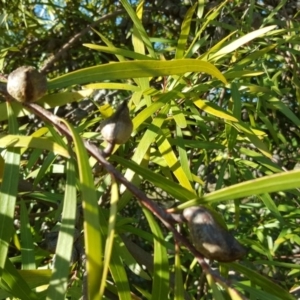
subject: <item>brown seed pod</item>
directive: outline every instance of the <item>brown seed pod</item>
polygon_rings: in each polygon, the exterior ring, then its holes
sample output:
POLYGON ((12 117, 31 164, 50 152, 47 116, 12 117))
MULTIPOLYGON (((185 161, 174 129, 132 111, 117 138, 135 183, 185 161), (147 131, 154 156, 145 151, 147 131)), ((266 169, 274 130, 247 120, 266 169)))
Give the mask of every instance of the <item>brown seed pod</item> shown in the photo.
POLYGON ((9 74, 7 84, 7 90, 10 95, 16 100, 20 102, 34 102, 41 98, 45 94, 47 90, 47 79, 45 75, 37 71, 34 67, 28 66, 22 66, 9 74))
POLYGON ((133 128, 133 124, 129 114, 129 110, 127 106, 127 102, 125 101, 120 105, 118 106, 116 112, 111 116, 102 122, 97 130, 100 130, 103 137, 106 141, 112 144, 123 144, 127 142, 131 135, 133 128))
POLYGON ((183 215, 188 224, 192 241, 195 247, 204 257, 222 262, 230 262, 242 258, 246 253, 246 249, 235 239, 233 235, 220 225, 214 218, 211 212, 206 208, 202 206, 195 206, 184 209, 183 215))

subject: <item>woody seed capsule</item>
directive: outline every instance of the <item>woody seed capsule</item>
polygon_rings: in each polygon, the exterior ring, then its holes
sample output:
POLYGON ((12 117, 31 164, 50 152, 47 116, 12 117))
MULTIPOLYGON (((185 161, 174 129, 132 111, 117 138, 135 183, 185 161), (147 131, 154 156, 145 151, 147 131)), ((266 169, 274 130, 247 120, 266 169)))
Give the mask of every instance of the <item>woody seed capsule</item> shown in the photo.
POLYGON ((30 66, 22 66, 9 74, 7 84, 7 90, 10 95, 16 100, 20 102, 34 102, 41 98, 46 92, 47 88, 47 80, 45 75, 37 71, 34 67, 30 66))
POLYGON ((183 215, 188 224, 190 232, 191 239, 195 247, 204 257, 222 262, 231 262, 242 258, 246 253, 246 249, 235 239, 233 235, 220 225, 218 223, 214 218, 211 212, 203 206, 195 206, 184 209, 183 215))

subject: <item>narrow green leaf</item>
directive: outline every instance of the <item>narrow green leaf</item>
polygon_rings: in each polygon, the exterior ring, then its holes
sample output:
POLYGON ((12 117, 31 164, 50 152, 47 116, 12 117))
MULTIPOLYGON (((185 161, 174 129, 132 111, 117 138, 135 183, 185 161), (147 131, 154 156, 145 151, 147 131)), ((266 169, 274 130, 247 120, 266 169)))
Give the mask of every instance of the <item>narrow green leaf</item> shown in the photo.
MULTIPOLYGON (((262 155, 262 154, 255 151, 247 148, 242 147, 239 149, 240 153, 244 154, 252 158, 253 158, 253 162, 256 162, 267 168, 273 172, 275 173, 282 172, 282 167, 281 169, 278 165, 271 161, 271 159, 262 155)), ((243 161, 241 160, 240 160, 241 162, 243 161)))
MULTIPOLYGON (((130 225, 125 225, 121 227, 123 228, 119 228, 119 232, 123 232, 125 233, 129 232, 152 244, 153 242, 153 235, 150 233, 142 229, 137 228, 130 225)), ((174 244, 165 240, 161 240, 161 242, 168 250, 173 251, 174 249, 174 244)))
POLYGON ((266 156, 266 157, 271 158, 272 156, 269 150, 267 145, 260 140, 261 139, 257 136, 257 132, 259 134, 260 132, 254 129, 250 128, 251 127, 247 124, 242 122, 235 122, 231 123, 233 127, 235 127, 238 131, 242 131, 245 135, 250 141, 250 142, 254 144, 260 152, 266 156))
POLYGON ((149 60, 137 61, 116 62, 105 64, 98 66, 86 68, 66 74, 49 81, 48 85, 49 89, 65 88, 77 84, 83 84, 93 82, 98 82, 104 80, 114 80, 144 77, 154 77, 172 75, 178 75, 193 72, 203 72, 215 77, 225 84, 228 83, 227 82, 223 74, 212 64, 208 62, 192 59, 179 59, 181 60, 165 61, 158 60, 154 62, 149 60))
POLYGON ((94 84, 89 84, 84 86, 84 88, 93 89, 99 89, 120 90, 139 91, 141 90, 141 88, 137 86, 128 84, 116 83, 92 83, 94 84))
POLYGON ((226 287, 228 288, 225 288, 227 292, 231 298, 233 300, 244 300, 245 298, 239 295, 236 289, 235 289, 231 287, 226 287))
POLYGON ((247 134, 254 135, 258 137, 258 138, 262 138, 266 136, 266 133, 263 131, 253 128, 249 125, 246 123, 240 121, 237 123, 232 123, 232 126, 236 126, 239 130, 247 134))
MULTIPOLYGON (((163 125, 164 119, 162 118, 156 117, 151 124, 144 134, 132 158, 132 160, 139 164, 143 163, 144 167, 148 165, 148 161, 145 158, 146 153, 149 151, 149 148, 152 143, 159 132, 159 128, 163 125)), ((139 114, 133 119, 134 128, 136 128, 143 122, 158 110, 162 107, 161 112, 163 114, 168 110, 168 106, 164 105, 172 98, 172 93, 168 93, 162 96, 159 101, 154 102, 150 106, 146 108, 139 114)), ((133 170, 128 169, 130 170, 126 170, 125 177, 128 180, 136 184, 138 183, 139 179, 135 175, 133 170)), ((130 193, 127 193, 127 197, 122 198, 118 205, 119 208, 124 206, 127 202, 129 198, 130 193)))
MULTIPOLYGON (((225 160, 224 161, 221 165, 221 167, 219 171, 219 175, 216 183, 216 187, 215 190, 217 190, 221 189, 221 187, 225 185, 224 180, 224 178, 227 178, 224 176, 226 171, 227 173, 228 171, 229 165, 230 167, 229 161, 225 160)), ((232 184, 232 181, 231 182, 232 184)))
MULTIPOLYGON (((217 52, 221 48, 223 44, 233 36, 237 34, 237 30, 230 32, 227 36, 222 39, 209 49, 207 52, 203 53, 200 57, 200 59, 205 61, 209 61, 211 56, 212 55, 217 52)), ((224 0, 223 4, 225 2, 224 0)))
POLYGON ((122 260, 122 253, 119 252, 120 249, 117 247, 113 247, 111 255, 110 263, 109 268, 112 276, 117 288, 118 295, 118 299, 123 300, 130 300, 132 299, 131 292, 129 284, 129 280, 126 273, 124 265, 124 263, 122 260))
POLYGON ((268 100, 268 103, 270 103, 272 108, 274 107, 283 114, 289 119, 297 126, 300 127, 300 120, 285 104, 281 101, 275 98, 273 98, 268 100))
POLYGON ((187 126, 187 122, 184 113, 182 112, 174 101, 172 101, 172 108, 171 106, 173 117, 178 127, 179 126, 181 128, 186 128, 187 126))
MULTIPOLYGON (((193 179, 191 173, 189 161, 187 152, 184 145, 183 135, 180 127, 176 126, 176 139, 178 143, 178 150, 181 166, 189 181, 193 181, 193 179)), ((171 143, 172 145, 172 142, 171 143)))
POLYGON ((243 45, 260 36, 265 34, 270 31, 276 28, 276 25, 272 25, 264 28, 259 29, 249 33, 234 41, 229 44, 210 56, 209 59, 211 61, 216 61, 222 57, 229 53, 233 53, 236 49, 243 45))
POLYGON ((110 263, 110 260, 112 252, 114 238, 115 232, 115 227, 117 211, 117 203, 119 199, 118 190, 118 186, 113 176, 111 176, 111 190, 110 213, 108 226, 107 237, 105 247, 104 258, 103 271, 102 278, 100 286, 100 297, 102 298, 104 293, 106 280, 110 263))
POLYGON ((187 41, 189 36, 191 23, 193 15, 198 4, 197 1, 194 5, 189 8, 185 16, 183 22, 182 20, 180 36, 178 40, 178 43, 176 48, 175 59, 179 59, 183 58, 186 46, 188 44, 187 41))
POLYGON ((264 193, 259 196, 265 205, 278 219, 278 220, 283 221, 283 219, 275 203, 271 197, 268 193, 264 193))
MULTIPOLYGON (((240 120, 241 116, 241 98, 238 89, 237 85, 233 82, 231 85, 231 92, 233 103, 231 101, 229 104, 229 109, 231 109, 233 113, 233 115, 236 119, 240 120)), ((228 124, 226 124, 225 127, 226 132, 227 142, 228 151, 231 153, 236 146, 236 142, 238 134, 238 131, 234 128, 228 124)))
POLYGON ((211 22, 212 21, 219 16, 220 12, 221 12, 223 7, 227 4, 228 0, 224 0, 226 1, 222 1, 221 4, 216 7, 212 10, 208 12, 204 19, 204 21, 201 27, 197 32, 191 44, 186 52, 186 54, 187 54, 191 53, 192 49, 197 42, 200 38, 202 34, 207 28, 207 27, 211 22))
MULTIPOLYGON (((0 278, 3 271, 7 258, 8 248, 9 244, 13 231, 13 225, 14 215, 16 200, 18 189, 19 168, 20 160, 20 149, 16 148, 12 148, 8 147, 5 157, 5 162, 3 176, 1 187, 0 200, 0 278)), ((18 125, 13 111, 11 107, 9 102, 7 100, 7 109, 8 113, 9 129, 10 133, 15 134, 18 132, 18 125)))
POLYGON ((90 300, 96 300, 100 299, 99 294, 99 283, 101 282, 102 274, 102 249, 101 232, 99 220, 98 206, 96 192, 92 175, 92 171, 89 162, 87 152, 79 135, 73 127, 68 124, 65 120, 61 119, 61 120, 68 128, 72 134, 75 147, 79 172, 80 188, 82 195, 84 218, 84 233, 85 247, 87 259, 87 264, 86 264, 88 276, 88 292, 90 300))
POLYGON ((242 87, 241 86, 241 90, 246 90, 255 95, 256 96, 258 95, 256 94, 262 93, 271 94, 271 89, 268 87, 255 85, 253 84, 244 83, 242 87))
MULTIPOLYGON (((90 96, 93 91, 94 90, 81 90, 83 91, 71 92, 63 92, 51 94, 48 94, 41 98, 38 102, 41 105, 46 109, 52 108, 58 106, 77 101, 85 97, 86 97, 90 96)), ((10 105, 12 106, 16 116, 19 117, 27 116, 32 114, 32 112, 24 107, 23 105, 15 101, 10 105)), ((8 113, 6 105, 6 103, 0 103, 0 121, 7 120, 8 118, 8 113)))
POLYGON ((218 287, 214 281, 214 280, 211 274, 206 274, 207 281, 212 290, 213 295, 213 299, 223 300, 225 299, 222 294, 220 290, 219 291, 218 287))
POLYGON ((238 118, 237 120, 230 112, 226 111, 220 107, 210 102, 205 100, 198 99, 194 101, 193 101, 196 106, 207 113, 220 118, 231 121, 236 122, 238 122, 238 118))
POLYGON ((260 112, 257 113, 257 114, 260 119, 261 119, 272 136, 272 137, 277 145, 279 144, 279 137, 278 139, 276 128, 274 128, 274 125, 273 125, 268 117, 269 116, 267 116, 260 112))
POLYGON ((114 247, 119 254, 122 259, 123 263, 126 264, 129 269, 136 275, 142 278, 147 280, 151 280, 150 276, 146 273, 141 265, 139 265, 137 261, 133 255, 129 252, 124 243, 121 237, 115 234, 114 239, 114 247))
POLYGON ((144 289, 139 286, 135 285, 133 285, 136 289, 143 297, 143 299, 150 300, 152 299, 152 297, 151 293, 144 289))
POLYGON ((153 280, 152 291, 152 298, 150 298, 154 300, 161 299, 168 299, 169 289, 169 265, 168 261, 167 250, 164 246, 161 241, 165 239, 156 221, 151 213, 143 207, 143 211, 147 219, 154 237, 154 270, 153 274, 154 274, 153 280))
POLYGON ((39 100, 39 104, 45 108, 46 109, 54 108, 55 107, 64 105, 68 103, 76 102, 82 99, 90 96, 94 93, 94 89, 85 89, 80 91, 72 92, 61 92, 52 94, 48 94, 39 100))
MULTIPOLYGON (((45 158, 36 176, 35 177, 34 182, 34 186, 38 186, 36 185, 43 179, 45 175, 49 170, 53 164, 56 159, 56 155, 52 152, 50 152, 45 158)), ((28 177, 32 176, 32 174, 29 174, 28 177)))
MULTIPOLYGON (((208 150, 213 149, 225 149, 225 146, 221 144, 215 143, 209 141, 193 140, 189 140, 186 139, 182 140, 184 147, 199 149, 204 149, 208 150)), ((175 145, 180 146, 181 143, 182 142, 177 139, 176 138, 172 139, 169 139, 172 145, 175 145)))
POLYGON ((251 281, 253 283, 259 286, 272 295, 277 296, 279 299, 294 300, 296 299, 291 295, 284 289, 280 286, 276 284, 265 276, 261 275, 257 272, 248 268, 247 267, 237 263, 230 263, 230 265, 233 269, 242 274, 246 275, 251 281))
POLYGON ((7 135, 0 138, 1 149, 2 148, 12 147, 17 148, 32 148, 46 150, 53 152, 64 157, 68 158, 70 157, 68 151, 64 148, 50 139, 49 138, 35 137, 25 136, 11 135, 7 135))
MULTIPOLYGON (((143 33, 144 28, 140 29, 138 26, 134 25, 133 27, 132 36, 132 42, 135 52, 140 53, 144 55, 145 53, 145 46, 143 41, 143 37, 144 31, 143 33)), ((150 88, 150 78, 144 77, 140 77, 138 78, 134 78, 134 79, 138 86, 140 86, 141 90, 146 90, 150 88)), ((144 0, 143 0, 138 3, 136 10, 136 14, 137 18, 141 21, 143 16, 143 10, 145 2, 144 0)), ((142 97, 142 93, 141 92, 139 93, 135 93, 132 97, 132 101, 136 104, 140 103, 142 97)), ((152 100, 149 96, 145 95, 144 94, 144 99, 147 105, 151 104, 152 100)), ((153 54, 156 55, 155 53, 151 54, 151 50, 150 52, 148 48, 150 55, 154 57, 153 54)), ((148 41, 148 35, 147 37, 147 43, 148 41)))
MULTIPOLYGON (((130 3, 129 4, 127 0, 120 0, 120 1, 130 17, 139 33, 150 55, 154 58, 156 57, 156 53, 155 52, 148 36, 145 29, 144 28, 141 21, 133 9, 130 3)), ((141 76, 136 76, 139 77, 141 76)))
POLYGON ((184 286, 182 276, 181 264, 180 257, 180 252, 179 245, 175 245, 176 249, 175 256, 175 261, 174 266, 175 270, 175 274, 174 293, 174 300, 180 300, 184 299, 184 286))
MULTIPOLYGON (((172 100, 173 95, 170 93, 167 94, 160 98, 160 100, 153 103, 148 107, 142 110, 133 120, 134 128, 137 128, 157 111, 162 107, 167 104, 167 103, 171 98, 172 100)), ((145 148, 147 149, 149 147, 144 147, 145 150, 145 148)), ((144 154, 147 151, 143 151, 144 154)), ((162 126, 161 120, 160 123, 162 126)), ((141 156, 139 155, 138 155, 139 157, 141 156)), ((142 158, 144 156, 143 154, 142 158)), ((136 150, 135 153, 137 152, 136 150)))
POLYGON ((114 46, 109 47, 92 44, 87 44, 89 43, 82 45, 86 47, 101 52, 103 52, 117 55, 121 55, 125 57, 131 58, 137 60, 155 60, 155 58, 139 53, 132 51, 131 51, 124 49, 113 47, 114 46))
POLYGON ((21 235, 21 247, 22 265, 22 269, 27 270, 36 269, 35 258, 34 247, 32 235, 31 233, 29 220, 28 216, 28 212, 25 204, 23 200, 21 200, 21 213, 20 217, 21 225, 20 231, 21 235))
POLYGON ((258 261, 254 261, 253 264, 259 266, 263 265, 274 266, 278 266, 284 268, 291 269, 295 269, 300 270, 300 265, 295 263, 287 263, 275 261, 261 260, 256 260, 258 261))
POLYGON ((179 206, 178 208, 188 207, 194 204, 199 203, 209 203, 225 201, 240 198, 267 193, 275 192, 293 189, 300 187, 300 170, 294 170, 286 172, 283 173, 270 175, 240 183, 208 194, 197 200, 193 200, 179 206))
POLYGON ((198 0, 198 3, 197 16, 198 19, 202 19, 204 12, 205 4, 206 4, 205 0, 198 0))
POLYGON ((178 180, 179 184, 188 190, 193 191, 193 187, 191 185, 187 176, 182 167, 180 162, 173 151, 171 145, 166 137, 162 134, 161 134, 157 140, 156 142, 161 155, 165 160, 170 170, 178 180))
POLYGON ((72 255, 74 244, 74 230, 75 224, 77 203, 75 169, 75 162, 73 158, 70 158, 67 164, 66 171, 67 171, 66 178, 66 184, 63 204, 62 219, 57 243, 55 260, 52 274, 47 293, 47 300, 55 299, 58 300, 65 299, 66 295, 70 265, 72 261, 72 255))
MULTIPOLYGON (((259 289, 258 288, 256 285, 252 284, 252 286, 247 286, 246 284, 242 284, 239 282, 238 282, 234 284, 242 290, 246 292, 250 295, 249 299, 269 300, 271 299, 274 300, 281 300, 286 298, 281 298, 277 297, 272 294, 265 292, 259 289)), ((295 300, 294 297, 293 299, 295 300)))
POLYGON ((47 269, 43 270, 39 269, 40 270, 18 270, 18 272, 26 282, 29 286, 31 288, 35 288, 39 286, 48 284, 51 276, 52 271, 47 269))
POLYGON ((171 195, 175 198, 181 201, 186 201, 195 198, 196 194, 193 192, 188 190, 177 183, 170 180, 159 174, 153 173, 147 168, 145 168, 133 162, 117 156, 112 155, 111 159, 132 170, 145 179, 148 180, 165 191, 171 195))
POLYGON ((5 264, 5 267, 1 276, 0 284, 0 288, 8 292, 15 297, 17 297, 23 300, 37 300, 38 298, 35 292, 32 291, 24 279, 20 274, 16 269, 9 259, 8 258, 5 264))
POLYGON ((232 79, 244 77, 254 77, 259 76, 264 74, 264 71, 260 71, 246 70, 235 70, 233 71, 229 71, 224 74, 226 79, 232 80, 232 79))
MULTIPOLYGON (((142 32, 140 32, 139 28, 137 28, 134 24, 132 32, 132 41, 133 47, 135 52, 140 53, 144 55, 145 53, 145 47, 144 45, 142 35, 141 37, 142 32)), ((136 15, 140 22, 141 22, 143 14, 143 12, 144 0, 143 0, 139 2, 136 9, 136 15)), ((150 40, 149 41, 150 43, 150 40)), ((151 45, 152 47, 152 44, 151 45)))
MULTIPOLYGON (((105 37, 106 36, 102 34, 98 31, 94 29, 92 30, 96 33, 97 33, 102 40, 108 47, 108 48, 113 49, 116 47, 110 42, 110 40, 105 37)), ((125 61, 125 59, 123 55, 122 54, 112 53, 115 54, 118 60, 121 61, 125 61)), ((83 44, 84 46, 88 44, 83 44)), ((89 44, 87 45, 91 45, 93 44, 89 44)))
POLYGON ((238 87, 236 83, 232 82, 231 85, 231 93, 233 101, 233 114, 236 118, 240 120, 241 116, 242 100, 238 87))
POLYGON ((244 66, 248 65, 257 60, 257 59, 261 59, 264 55, 272 50, 278 46, 277 44, 272 44, 260 50, 257 50, 252 53, 249 54, 249 55, 237 62, 237 66, 241 67, 244 66))

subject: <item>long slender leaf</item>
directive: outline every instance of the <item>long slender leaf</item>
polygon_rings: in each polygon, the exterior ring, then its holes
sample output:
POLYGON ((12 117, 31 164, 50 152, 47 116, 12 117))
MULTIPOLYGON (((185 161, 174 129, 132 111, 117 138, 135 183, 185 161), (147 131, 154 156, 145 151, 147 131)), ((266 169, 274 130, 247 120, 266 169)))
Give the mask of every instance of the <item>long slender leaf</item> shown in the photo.
POLYGON ((175 269, 175 275, 174 294, 174 300, 179 300, 184 299, 184 287, 182 275, 181 264, 179 246, 177 245, 175 245, 176 252, 175 253, 175 261, 174 265, 175 269))
POLYGON ((120 300, 130 300, 132 299, 130 289, 129 282, 122 259, 122 253, 119 252, 120 249, 118 247, 114 247, 111 254, 111 262, 109 267, 112 276, 116 285, 118 294, 120 300))
POLYGON ((99 217, 97 201, 97 197, 95 191, 94 181, 93 181, 91 168, 89 164, 87 152, 79 135, 66 121, 62 120, 66 125, 72 134, 73 139, 75 146, 75 150, 79 170, 80 188, 82 195, 84 218, 84 233, 85 247, 87 259, 88 287, 89 300, 99 300, 99 283, 101 282, 102 272, 102 249, 101 230, 99 222, 99 217))
POLYGON ((117 203, 119 199, 118 191, 118 187, 116 182, 113 176, 111 178, 112 185, 111 188, 111 199, 110 214, 108 226, 107 237, 105 247, 104 257, 103 272, 102 278, 100 286, 100 296, 103 297, 105 286, 106 281, 109 268, 113 245, 115 231, 115 227, 117 210, 117 203))
POLYGON ((194 14, 196 8, 198 3, 196 3, 191 7, 190 7, 185 16, 183 21, 181 25, 181 30, 180 35, 176 49, 175 58, 178 59, 183 58, 185 49, 187 42, 190 30, 191 23, 193 14, 194 14))
POLYGON ((188 199, 192 199, 196 197, 195 193, 183 187, 175 182, 169 180, 163 176, 162 175, 151 172, 149 169, 142 167, 135 163, 127 160, 118 156, 112 156, 111 159, 115 161, 132 170, 145 179, 148 180, 154 184, 161 188, 167 192, 175 198, 182 201, 187 201, 188 199))
MULTIPOLYGON (((16 148, 8 148, 6 153, 4 169, 0 197, 0 278, 6 263, 9 243, 13 232, 13 220, 17 194, 18 188, 19 168, 20 160, 20 149, 16 148)), ((15 134, 18 132, 18 125, 13 111, 11 107, 9 102, 6 102, 9 119, 9 129, 10 133, 15 134)))
POLYGON ((276 296, 280 299, 291 299, 295 300, 293 296, 292 296, 284 289, 280 286, 276 284, 272 281, 266 277, 248 268, 247 267, 237 263, 231 263, 231 267, 235 270, 249 277, 253 283, 259 286, 272 295, 276 296))
POLYGON ((88 48, 102 52, 118 55, 122 55, 122 56, 138 60, 155 60, 155 58, 139 53, 138 53, 124 49, 113 47, 114 46, 109 47, 92 44, 84 44, 82 45, 88 48))
POLYGON ((249 33, 242 37, 234 41, 228 45, 224 47, 212 55, 210 57, 210 61, 215 61, 219 59, 225 55, 229 53, 233 53, 236 49, 254 39, 276 28, 276 25, 272 25, 264 28, 259 29, 249 33))
POLYGON ((32 235, 31 233, 29 220, 28 216, 28 212, 25 204, 24 201, 21 201, 21 230, 20 228, 21 234, 21 242, 22 264, 22 269, 26 270, 35 269, 36 267, 34 251, 34 247, 32 235))
POLYGON ((111 63, 93 67, 81 69, 81 70, 72 72, 49 81, 49 88, 52 89, 68 87, 77 84, 82 84, 89 83, 94 81, 98 82, 104 80, 113 80, 133 78, 144 77, 153 77, 188 73, 189 72, 201 72, 206 73, 217 78, 226 85, 227 82, 223 74, 212 64, 208 62, 191 59, 179 59, 181 60, 167 61, 162 61, 158 60, 154 62, 149 60, 137 61, 131 61, 111 63))
POLYGON ((209 203, 225 201, 240 198, 267 193, 279 191, 283 191, 293 189, 300 187, 300 170, 295 170, 277 174, 271 175, 260 178, 247 181, 237 184, 231 186, 208 194, 197 200, 193 200, 180 205, 179 208, 187 207, 197 203, 209 203))
POLYGON ((159 299, 167 299, 169 291, 169 276, 167 250, 163 245, 161 241, 163 240, 163 236, 161 231, 158 225, 153 216, 150 212, 145 209, 143 209, 145 215, 147 219, 154 237, 154 275, 152 289, 152 298, 150 298, 154 300, 159 299))
POLYGON ((69 154, 67 150, 58 144, 47 138, 30 137, 14 135, 7 135, 3 137, 0 137, 0 140, 1 148, 11 147, 18 148, 31 148, 47 150, 52 151, 57 154, 63 156, 67 158, 69 158, 69 154))
POLYGON ((158 148, 161 154, 161 155, 165 160, 166 161, 169 168, 177 179, 180 185, 181 185, 188 190, 193 191, 193 189, 185 172, 181 165, 172 149, 171 145, 164 135, 163 134, 158 138, 157 142, 158 148))
POLYGON ((15 297, 17 297, 23 300, 37 300, 38 298, 36 293, 31 290, 31 289, 25 280, 16 269, 9 259, 8 258, 5 264, 5 267, 2 273, 0 283, 0 288, 8 292, 15 297))
POLYGON ((74 239, 74 230, 76 215, 76 209, 77 205, 76 198, 75 162, 73 158, 68 161, 67 168, 67 179, 64 198, 62 214, 62 220, 59 233, 56 250, 56 254, 54 266, 47 294, 47 300, 54 299, 65 299, 67 288, 69 269, 72 260, 72 256, 74 239))
POLYGON ((141 21, 136 14, 127 0, 120 0, 120 1, 124 7, 134 24, 134 25, 138 31, 148 51, 152 57, 156 57, 156 53, 155 52, 148 36, 145 29, 144 28, 141 21))

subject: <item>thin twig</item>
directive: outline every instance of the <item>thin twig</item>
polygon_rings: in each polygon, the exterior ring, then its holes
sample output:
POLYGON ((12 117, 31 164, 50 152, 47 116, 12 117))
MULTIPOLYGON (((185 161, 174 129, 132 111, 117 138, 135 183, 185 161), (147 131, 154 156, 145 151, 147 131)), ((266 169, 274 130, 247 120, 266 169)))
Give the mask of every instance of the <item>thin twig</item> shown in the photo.
POLYGON ((93 27, 95 27, 101 23, 118 15, 125 12, 122 8, 111 13, 105 15, 100 18, 96 21, 89 25, 80 32, 74 35, 68 42, 63 45, 57 53, 48 60, 46 62, 42 68, 41 68, 40 72, 45 73, 49 70, 52 65, 67 51, 79 38, 87 33, 93 27))

